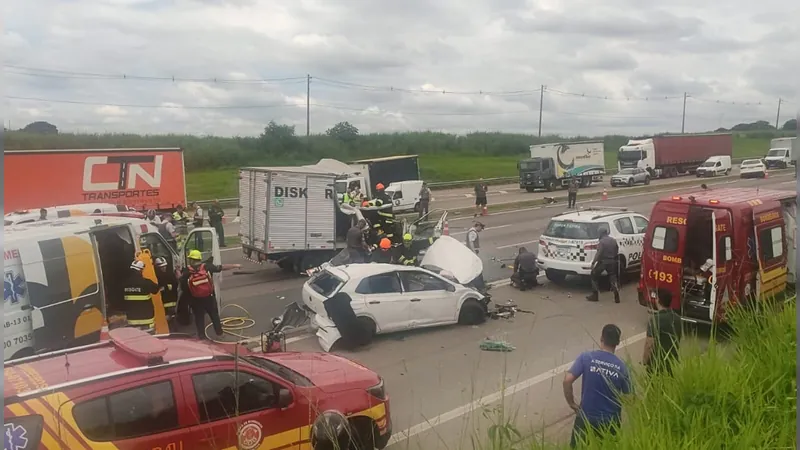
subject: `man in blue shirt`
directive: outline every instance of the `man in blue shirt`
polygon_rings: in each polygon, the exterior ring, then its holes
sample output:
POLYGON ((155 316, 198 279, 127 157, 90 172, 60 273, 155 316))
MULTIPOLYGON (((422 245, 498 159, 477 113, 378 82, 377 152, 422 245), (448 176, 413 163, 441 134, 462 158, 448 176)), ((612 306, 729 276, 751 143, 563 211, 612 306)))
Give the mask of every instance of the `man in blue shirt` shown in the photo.
POLYGON ((616 325, 608 324, 602 330, 600 349, 585 352, 579 355, 565 376, 563 383, 564 394, 568 405, 577 413, 572 433, 571 444, 573 448, 584 438, 586 432, 609 427, 613 434, 621 421, 621 404, 619 400, 620 394, 628 394, 631 390, 630 375, 624 362, 614 354, 615 350, 620 343, 621 331, 616 325), (573 385, 576 380, 582 377, 581 401, 580 406, 574 399, 573 385))

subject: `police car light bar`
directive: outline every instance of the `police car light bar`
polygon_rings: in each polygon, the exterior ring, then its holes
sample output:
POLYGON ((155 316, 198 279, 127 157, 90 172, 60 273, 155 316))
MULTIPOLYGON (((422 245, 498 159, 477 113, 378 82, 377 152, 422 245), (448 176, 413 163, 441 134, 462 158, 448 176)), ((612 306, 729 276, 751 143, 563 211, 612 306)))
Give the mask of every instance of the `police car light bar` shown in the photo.
POLYGON ((109 337, 114 346, 121 351, 126 353, 150 365, 159 364, 163 362, 163 356, 167 351, 167 347, 162 341, 142 330, 136 328, 126 327, 110 330, 109 337))
POLYGON ((609 206, 595 207, 591 206, 589 207, 582 208, 579 210, 588 211, 619 211, 623 212, 628 211, 628 207, 619 207, 609 206))

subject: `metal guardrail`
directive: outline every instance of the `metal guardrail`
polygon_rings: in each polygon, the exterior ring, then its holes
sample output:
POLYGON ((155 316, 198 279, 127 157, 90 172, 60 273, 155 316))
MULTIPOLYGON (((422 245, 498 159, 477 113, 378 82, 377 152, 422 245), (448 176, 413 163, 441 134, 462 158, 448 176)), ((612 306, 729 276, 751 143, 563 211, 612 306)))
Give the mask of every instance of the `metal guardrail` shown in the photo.
MULTIPOLYGON (((471 180, 463 180, 440 182, 432 182, 427 184, 434 190, 442 190, 452 188, 471 186, 479 182, 478 178, 471 180)), ((488 185, 511 184, 516 184, 520 176, 516 176, 488 178, 481 180, 488 185)), ((220 198, 220 203, 223 208, 238 208, 238 198, 220 198)), ((197 202, 204 208, 210 206, 213 200, 198 200, 197 202)), ((731 158, 732 165, 739 163, 745 159, 756 159, 754 158, 731 158)), ((618 172, 616 168, 610 168, 606 170, 606 175, 612 175, 618 172)))

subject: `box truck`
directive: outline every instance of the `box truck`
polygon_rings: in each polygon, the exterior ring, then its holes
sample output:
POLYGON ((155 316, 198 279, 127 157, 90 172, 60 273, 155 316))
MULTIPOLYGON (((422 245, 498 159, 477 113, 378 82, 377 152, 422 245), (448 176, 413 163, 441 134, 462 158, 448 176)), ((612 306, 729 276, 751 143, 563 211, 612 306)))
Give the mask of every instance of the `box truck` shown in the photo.
POLYGON ((794 137, 788 137, 786 138, 776 138, 771 140, 770 144, 770 148, 764 159, 765 164, 768 169, 773 168, 786 168, 791 164, 796 164, 796 158, 793 160, 793 146, 798 138, 794 137))
POLYGON ((526 189, 529 193, 539 188, 551 191, 558 187, 566 187, 572 179, 577 179, 582 187, 587 187, 594 182, 600 182, 605 173, 604 158, 604 142, 570 142, 568 143, 554 143, 535 145, 530 146, 531 157, 518 163, 520 189, 526 189))
POLYGON ((179 148, 115 148, 111 149, 56 149, 34 150, 4 150, 4 199, 6 211, 31 210, 59 205, 86 203, 111 203, 125 205, 143 211, 150 209, 168 211, 180 204, 186 205, 186 194, 183 151, 179 148))
POLYGON ((687 173, 695 173, 696 169, 711 156, 726 156, 731 157, 733 144, 732 135, 728 134, 667 135, 657 136, 651 138, 631 140, 618 150, 618 169, 633 168, 639 168, 647 170, 653 178, 665 178, 687 173))
POLYGON ((394 156, 354 161, 349 164, 350 170, 348 175, 341 177, 336 181, 335 188, 338 199, 341 200, 345 191, 357 188, 368 198, 373 198, 376 184, 380 183, 387 187, 392 183, 404 181, 420 180, 420 173, 417 155, 400 155, 394 156))

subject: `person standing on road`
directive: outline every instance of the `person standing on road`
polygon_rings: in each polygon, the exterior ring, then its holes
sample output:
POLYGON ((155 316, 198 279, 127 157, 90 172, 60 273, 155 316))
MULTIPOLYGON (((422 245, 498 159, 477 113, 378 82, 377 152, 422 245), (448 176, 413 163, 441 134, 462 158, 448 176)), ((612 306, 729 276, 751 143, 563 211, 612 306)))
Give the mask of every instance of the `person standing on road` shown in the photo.
POLYGON ((423 181, 421 189, 419 195, 420 199, 419 210, 419 218, 421 218, 429 213, 429 206, 431 195, 431 191, 426 182, 423 181))
POLYGON ((166 258, 162 257, 155 258, 156 274, 161 293, 162 302, 165 310, 165 315, 169 318, 175 316, 177 312, 178 295, 177 288, 177 280, 175 274, 169 271, 169 267, 166 258))
POLYGON ((223 335, 223 331, 213 283, 212 275, 221 271, 240 268, 241 264, 228 264, 216 265, 202 261, 202 256, 200 250, 191 250, 187 256, 189 266, 183 269, 180 279, 182 296, 179 302, 187 302, 191 309, 194 316, 198 340, 208 339, 205 330, 205 317, 207 313, 210 318, 218 338, 223 335))
POLYGON ((474 217, 476 217, 479 215, 485 215, 488 213, 487 206, 487 198, 488 186, 483 182, 483 178, 480 178, 479 182, 474 186, 476 211, 474 217))
POLYGON ((570 445, 573 449, 589 434, 605 428, 615 434, 620 423, 622 408, 620 401, 620 394, 629 394, 631 390, 630 375, 626 364, 614 353, 621 340, 621 330, 614 323, 603 326, 600 343, 600 349, 581 353, 566 374, 563 381, 563 391, 566 402, 576 413, 570 445), (582 378, 581 403, 575 401, 573 387, 578 378, 582 378))
POLYGON ((576 202, 579 185, 577 179, 573 178, 569 183, 568 188, 568 208, 576 208, 576 202))
POLYGON ((159 234, 166 240, 169 245, 170 245, 177 251, 178 248, 177 243, 177 233, 175 227, 172 222, 174 220, 172 216, 165 213, 160 223, 157 225, 159 234))
POLYGON ((134 260, 130 266, 130 272, 123 288, 123 299, 125 303, 125 308, 127 323, 130 326, 150 332, 154 331, 154 308, 152 300, 152 295, 159 292, 159 285, 151 280, 144 277, 142 272, 145 268, 145 262, 138 260, 134 260))
POLYGON ((466 244, 469 249, 473 251, 476 255, 479 254, 480 246, 479 233, 482 232, 485 227, 481 222, 475 222, 475 224, 467 231, 466 236, 466 244))
POLYGON ((364 219, 360 219, 357 224, 348 230, 346 236, 346 244, 349 251, 351 263, 362 263, 367 262, 367 256, 369 252, 369 248, 364 238, 364 231, 367 227, 366 221, 364 219))
POLYGON ((646 328, 646 338, 642 362, 651 374, 663 370, 671 375, 673 363, 678 360, 679 345, 682 338, 682 322, 679 315, 672 308, 672 295, 667 289, 658 289, 658 294, 657 312, 651 316, 646 328))
POLYGON ((195 227, 202 227, 204 220, 204 212, 200 205, 196 202, 192 202, 191 206, 194 208, 193 225, 195 227))
POLYGON ((217 234, 219 245, 222 248, 226 247, 225 240, 223 222, 224 215, 224 211, 221 207, 218 199, 215 199, 208 211, 209 217, 209 223, 215 230, 217 234))
POLYGON ((610 236, 607 228, 600 228, 598 246, 591 267, 591 279, 593 291, 590 295, 585 298, 589 301, 594 302, 599 301, 599 281, 604 270, 608 275, 611 288, 614 293, 614 299, 615 303, 620 303, 618 280, 618 258, 619 248, 618 244, 614 238, 610 236))
POLYGON ((189 217, 185 210, 184 206, 182 204, 178 204, 175 211, 172 215, 174 228, 177 234, 177 244, 180 245, 184 242, 188 234, 188 227, 189 217))

